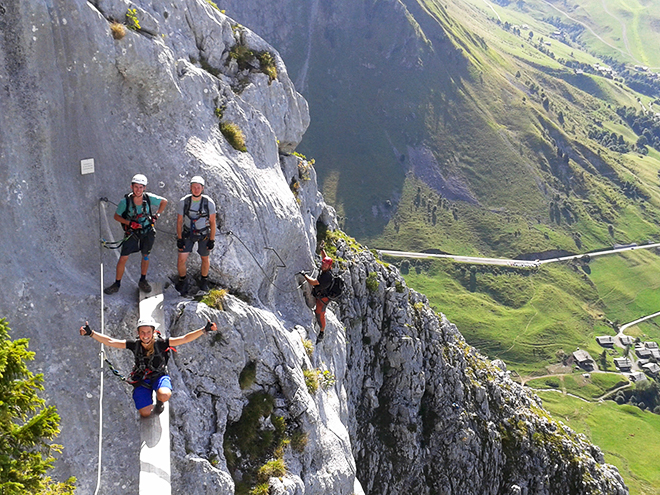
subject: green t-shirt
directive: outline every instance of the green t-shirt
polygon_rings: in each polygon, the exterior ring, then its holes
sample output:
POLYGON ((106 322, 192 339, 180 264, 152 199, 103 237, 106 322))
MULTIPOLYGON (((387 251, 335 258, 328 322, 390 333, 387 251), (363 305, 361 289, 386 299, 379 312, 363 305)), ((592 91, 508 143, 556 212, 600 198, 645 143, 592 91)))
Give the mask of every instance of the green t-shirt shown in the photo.
MULTIPOLYGON (((143 228, 149 227, 152 223, 149 214, 154 215, 157 211, 161 202, 164 198, 152 193, 143 193, 143 200, 141 205, 134 205, 131 200, 133 195, 130 196, 130 207, 128 219, 138 222, 143 228), (147 209, 145 195, 149 197, 150 209, 150 213, 147 209)), ((126 210, 127 206, 126 197, 124 197, 119 203, 116 210, 117 215, 122 216, 126 210)))

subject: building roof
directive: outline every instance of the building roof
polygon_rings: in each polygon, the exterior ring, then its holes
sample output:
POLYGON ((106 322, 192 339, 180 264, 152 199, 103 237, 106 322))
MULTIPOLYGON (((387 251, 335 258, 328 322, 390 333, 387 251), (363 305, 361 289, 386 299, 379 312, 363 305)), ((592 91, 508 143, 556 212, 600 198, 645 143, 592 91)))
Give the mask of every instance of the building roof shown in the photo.
POLYGON ((657 349, 659 348, 658 343, 657 343, 653 341, 646 341, 648 342, 644 342, 644 346, 648 349, 657 349))
POLYGON ((610 336, 599 336, 595 338, 598 344, 604 347, 606 346, 610 346, 610 347, 614 345, 614 337, 610 336))
POLYGON ((631 360, 627 358, 623 357, 616 357, 618 358, 614 358, 614 363, 617 368, 622 369, 631 369, 633 364, 631 360))
POLYGON ((593 360, 589 354, 589 353, 583 350, 579 350, 572 353, 575 360, 579 363, 586 362, 590 361, 593 362, 593 360))
POLYGON ((630 380, 634 382, 645 380, 646 380, 646 376, 641 372, 632 372, 629 376, 630 380))
POLYGON ((621 335, 619 338, 620 341, 622 345, 632 345, 633 341, 633 338, 629 336, 625 335, 621 335))
POLYGON ((658 364, 654 363, 647 363, 642 366, 643 369, 650 374, 656 375, 656 374, 660 373, 660 367, 658 364))

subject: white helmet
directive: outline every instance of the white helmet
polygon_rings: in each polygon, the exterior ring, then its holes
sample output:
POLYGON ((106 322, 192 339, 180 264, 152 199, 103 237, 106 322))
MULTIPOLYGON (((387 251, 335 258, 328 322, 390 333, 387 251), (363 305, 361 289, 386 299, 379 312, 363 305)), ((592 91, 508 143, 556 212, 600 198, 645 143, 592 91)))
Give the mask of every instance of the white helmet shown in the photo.
POLYGON ((190 182, 191 186, 193 183, 201 184, 199 185, 205 186, 205 181, 203 177, 199 176, 195 176, 191 178, 190 182))
POLYGON ((146 176, 142 174, 138 174, 134 175, 131 181, 132 184, 137 184, 142 185, 146 187, 148 182, 146 176))
POLYGON ((159 325, 153 317, 143 317, 145 318, 140 318, 137 324, 137 328, 144 326, 150 326, 154 329, 159 325))

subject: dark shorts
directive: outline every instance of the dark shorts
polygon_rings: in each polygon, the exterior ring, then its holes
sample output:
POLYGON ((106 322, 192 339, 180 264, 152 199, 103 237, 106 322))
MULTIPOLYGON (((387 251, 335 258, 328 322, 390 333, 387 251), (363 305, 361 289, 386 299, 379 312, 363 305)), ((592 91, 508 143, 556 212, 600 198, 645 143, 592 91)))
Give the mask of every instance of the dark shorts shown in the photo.
POLYGON ((209 256, 210 252, 207 247, 208 236, 191 236, 186 238, 185 239, 185 245, 182 253, 191 253, 196 242, 198 246, 197 249, 198 254, 204 257, 209 256))
POLYGON ((152 250, 155 238, 155 232, 153 229, 143 234, 133 233, 122 245, 120 256, 126 256, 140 251, 143 255, 148 255, 152 250))
POLYGON ((163 375, 153 383, 149 380, 143 380, 144 385, 135 386, 133 393, 133 398, 135 405, 138 410, 153 404, 153 392, 163 387, 172 390, 172 384, 169 375, 163 375))

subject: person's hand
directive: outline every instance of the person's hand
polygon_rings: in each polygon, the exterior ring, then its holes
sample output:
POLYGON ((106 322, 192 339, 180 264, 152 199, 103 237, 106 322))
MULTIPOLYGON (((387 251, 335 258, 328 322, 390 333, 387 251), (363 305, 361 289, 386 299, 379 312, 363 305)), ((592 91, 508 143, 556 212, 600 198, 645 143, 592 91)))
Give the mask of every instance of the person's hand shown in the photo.
POLYGON ((215 331, 217 330, 217 326, 215 322, 211 322, 210 319, 205 326, 204 329, 207 332, 211 331, 215 331))
POLYGON ((212 240, 208 240, 206 244, 208 250, 213 250, 215 245, 215 240, 211 239, 212 240))
POLYGON ((137 223, 139 222, 131 221, 129 225, 129 228, 132 230, 141 230, 142 228, 141 224, 137 223))
POLYGON ((182 238, 178 239, 177 240, 177 247, 179 250, 183 250, 185 247, 185 240, 182 238))
POLYGON ((153 215, 151 221, 152 219, 152 223, 156 223, 156 222, 158 219, 160 215, 161 214, 157 213, 153 215))
POLYGON ((87 320, 85 324, 85 325, 80 327, 80 335, 83 336, 90 336, 92 335, 92 331, 88 324, 87 320))

